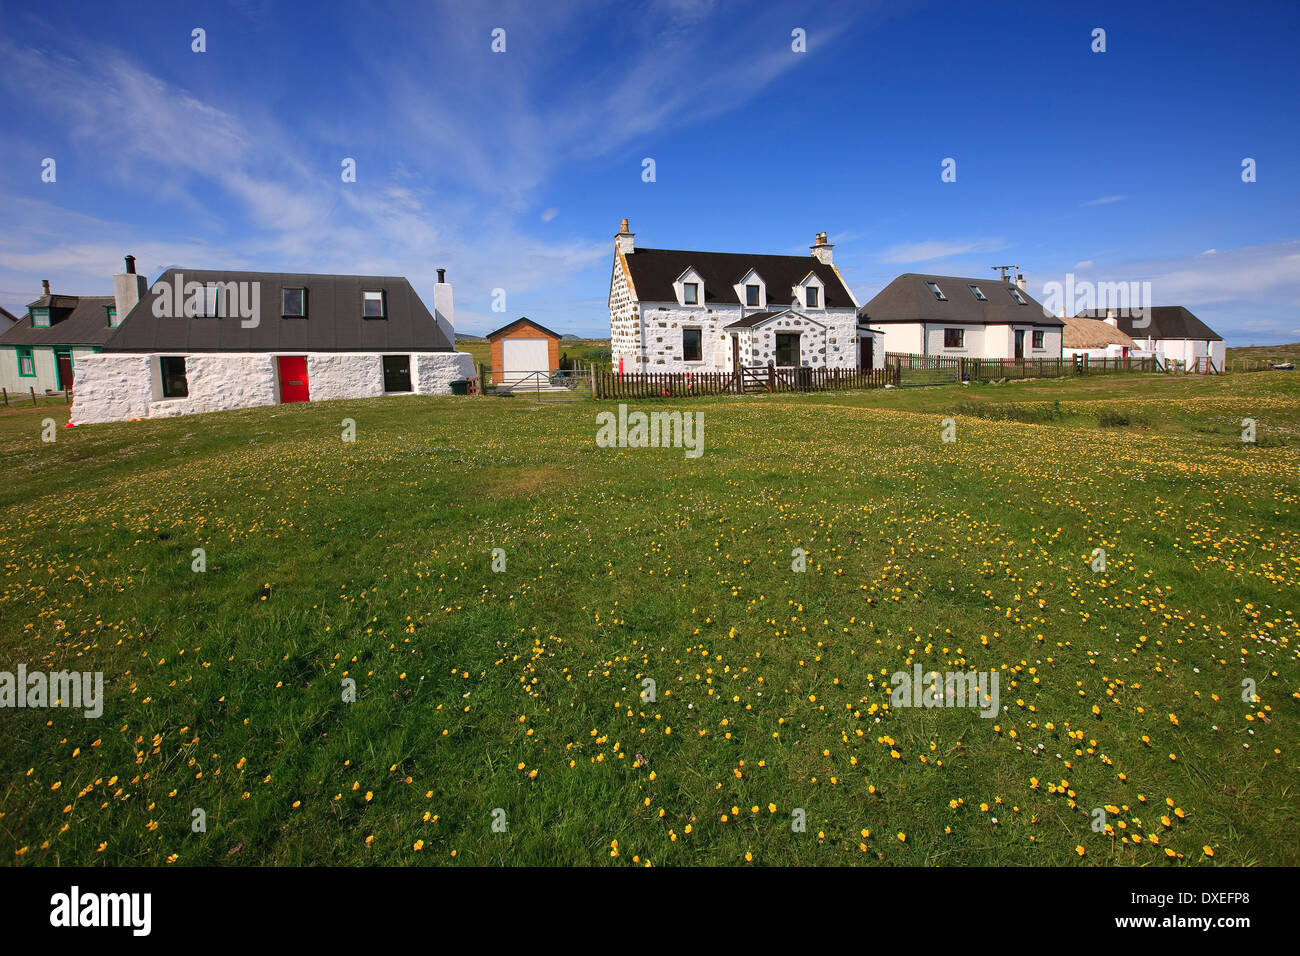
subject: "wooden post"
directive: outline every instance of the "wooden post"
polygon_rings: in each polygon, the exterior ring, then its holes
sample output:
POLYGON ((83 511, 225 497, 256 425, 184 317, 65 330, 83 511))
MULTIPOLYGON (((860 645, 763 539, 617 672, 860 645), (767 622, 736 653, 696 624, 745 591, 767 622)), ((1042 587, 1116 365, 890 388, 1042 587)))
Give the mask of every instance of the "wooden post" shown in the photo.
POLYGON ((31 396, 33 407, 37 406, 36 395, 35 397, 34 386, 29 388, 31 396))
POLYGON ((0 393, 3 393, 3 398, 4 406, 7 407, 8 403, 7 389, 0 388, 0 393))
POLYGON ((65 405, 70 403, 70 390, 65 388, 65 405))

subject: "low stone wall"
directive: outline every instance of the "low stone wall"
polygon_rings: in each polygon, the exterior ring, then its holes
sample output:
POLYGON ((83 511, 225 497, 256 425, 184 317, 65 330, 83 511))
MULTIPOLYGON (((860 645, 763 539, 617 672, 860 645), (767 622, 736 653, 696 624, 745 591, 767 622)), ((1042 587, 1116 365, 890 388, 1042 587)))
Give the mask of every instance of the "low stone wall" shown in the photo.
MULTIPOLYGON (((278 404, 279 396, 277 355, 272 353, 203 353, 186 355, 187 398, 162 398, 157 354, 102 353, 84 358, 78 363, 71 420, 75 425, 163 417, 278 404)), ((383 396, 382 353, 360 353, 306 353, 309 393, 311 401, 383 396)), ((458 352, 423 352, 410 354, 413 392, 421 394, 450 394, 452 381, 471 377, 476 373, 472 355, 458 352)))

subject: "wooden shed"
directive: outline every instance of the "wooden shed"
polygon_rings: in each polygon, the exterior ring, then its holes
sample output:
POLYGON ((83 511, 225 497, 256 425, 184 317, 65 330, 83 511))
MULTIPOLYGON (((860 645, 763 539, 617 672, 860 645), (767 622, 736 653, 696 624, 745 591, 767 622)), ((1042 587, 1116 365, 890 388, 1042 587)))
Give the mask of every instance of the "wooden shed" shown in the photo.
POLYGON ((546 384, 550 373, 559 369, 559 334, 524 316, 486 335, 490 348, 490 359, 493 382, 510 387, 521 382, 546 384))

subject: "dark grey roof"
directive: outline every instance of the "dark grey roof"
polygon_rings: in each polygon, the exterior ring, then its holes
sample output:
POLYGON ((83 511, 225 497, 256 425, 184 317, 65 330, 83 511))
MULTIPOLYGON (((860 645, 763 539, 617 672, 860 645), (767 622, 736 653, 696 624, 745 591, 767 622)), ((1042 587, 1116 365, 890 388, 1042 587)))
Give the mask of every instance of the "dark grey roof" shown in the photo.
POLYGON ((534 320, 524 316, 486 334, 485 338, 489 339, 506 332, 523 323, 526 323, 545 333, 558 339, 561 338, 560 334, 553 331, 543 326, 534 320))
MULTIPOLYGON (((2 306, 0 306, 0 320, 6 321, 11 324, 18 322, 18 318, 2 306)), ((5 326, 6 329, 9 326, 5 326)))
POLYGON ((725 328, 730 329, 751 328, 776 315, 782 314, 781 312, 771 311, 763 311, 750 314, 741 319, 727 325, 725 328))
MULTIPOLYGON (((1133 338, 1149 338, 1167 340, 1222 341, 1221 337, 1183 306, 1147 307, 1145 317, 1115 315, 1119 328, 1133 338)), ((1107 309, 1095 309, 1080 312, 1079 317, 1106 319, 1107 309)))
POLYGON ((704 280, 704 304, 742 304, 733 287, 753 268, 765 283, 768 303, 772 305, 793 305, 791 289, 813 272, 824 285, 825 306, 829 308, 854 307, 854 301, 835 269, 810 256, 747 254, 637 248, 626 257, 638 298, 644 302, 676 302, 674 283, 688 268, 693 268, 704 280))
POLYGON ((46 307, 47 300, 54 300, 49 304, 51 327, 34 328, 29 318, 24 316, 0 335, 0 346, 33 345, 103 345, 115 331, 108 323, 107 307, 114 305, 113 296, 61 296, 39 298, 31 307, 37 308, 46 307))
POLYGON ((251 351, 451 351, 453 347, 406 278, 167 269, 150 287, 149 291, 129 313, 105 344, 104 351, 158 352, 251 351), (215 283, 242 282, 259 283, 260 318, 257 327, 244 328, 239 317, 217 318, 158 317, 154 313, 155 290, 162 284, 173 286, 178 271, 186 282, 215 283), (283 318, 282 313, 282 288, 306 288, 306 318, 283 318), (387 317, 382 319, 362 319, 362 291, 384 291, 387 317))
POLYGON ((1049 314, 1026 290, 1019 290, 1026 303, 1021 305, 1010 292, 1017 287, 997 277, 975 278, 917 274, 908 273, 898 276, 861 308, 859 317, 874 323, 915 322, 948 322, 973 325, 1014 324, 1062 327, 1065 322, 1049 314), (938 300, 927 286, 928 281, 937 283, 946 300, 938 300), (981 301, 970 289, 971 284, 977 286, 987 298, 981 301))

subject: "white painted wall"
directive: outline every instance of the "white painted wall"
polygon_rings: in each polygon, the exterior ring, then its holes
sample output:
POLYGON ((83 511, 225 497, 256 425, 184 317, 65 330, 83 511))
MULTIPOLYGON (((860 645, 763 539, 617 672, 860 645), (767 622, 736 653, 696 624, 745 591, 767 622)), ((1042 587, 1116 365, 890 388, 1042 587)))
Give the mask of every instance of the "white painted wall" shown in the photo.
MULTIPOLYGON (((103 353, 86 357, 77 366, 71 421, 81 424, 163 417, 277 404, 279 400, 277 353, 205 353, 185 355, 189 396, 182 398, 162 398, 159 354, 103 353)), ((312 401, 379 396, 383 394, 382 353, 306 353, 309 395, 312 401)), ((451 381, 474 376, 473 358, 466 352, 420 352, 411 354, 412 391, 419 394, 449 394, 451 381)))

